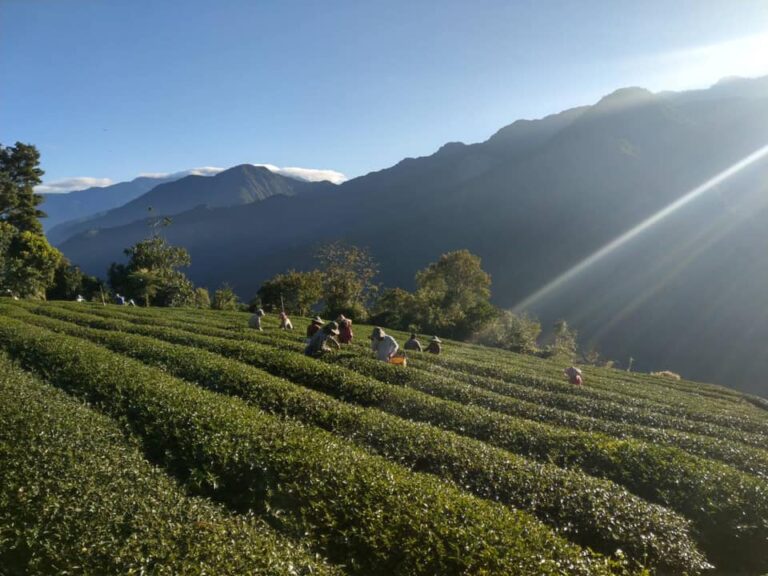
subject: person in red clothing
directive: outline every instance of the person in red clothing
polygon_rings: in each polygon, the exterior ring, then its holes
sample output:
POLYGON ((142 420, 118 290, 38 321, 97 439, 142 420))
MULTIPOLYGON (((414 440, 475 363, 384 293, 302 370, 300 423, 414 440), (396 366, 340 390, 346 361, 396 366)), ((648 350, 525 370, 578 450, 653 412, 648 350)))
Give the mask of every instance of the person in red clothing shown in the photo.
POLYGON ((570 383, 575 385, 582 386, 583 382, 581 370, 573 366, 572 366, 564 370, 564 374, 568 377, 570 383))
POLYGON ((340 315, 337 321, 339 328, 340 333, 338 339, 341 344, 350 344, 354 336, 352 329, 352 323, 351 319, 347 318, 343 315, 340 315))

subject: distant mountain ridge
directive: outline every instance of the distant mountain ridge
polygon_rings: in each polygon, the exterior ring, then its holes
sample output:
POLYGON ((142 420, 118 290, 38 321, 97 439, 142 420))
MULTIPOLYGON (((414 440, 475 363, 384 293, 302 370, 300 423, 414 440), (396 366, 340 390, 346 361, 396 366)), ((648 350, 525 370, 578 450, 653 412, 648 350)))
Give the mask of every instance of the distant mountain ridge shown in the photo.
POLYGON ((158 177, 138 177, 128 182, 122 182, 103 187, 92 187, 65 193, 43 193, 44 202, 41 207, 48 216, 42 220, 44 228, 48 231, 65 222, 91 217, 96 214, 119 207, 144 194, 159 184, 171 181, 176 178, 170 175, 158 177))
POLYGON ((191 175, 170 181, 160 183, 141 195, 120 206, 93 217, 74 222, 66 222, 50 230, 48 235, 53 244, 58 244, 77 234, 91 230, 111 228, 146 219, 151 207, 154 216, 172 216, 200 206, 211 208, 243 205, 261 201, 274 195, 292 196, 311 190, 322 190, 335 185, 325 182, 310 182, 282 176, 264 167, 244 163, 211 176, 191 175))
MULTIPOLYGON (((342 239, 369 247, 381 264, 381 280, 385 285, 412 288, 414 272, 448 250, 467 248, 480 255, 492 276, 495 303, 507 307, 515 305, 590 254, 721 171, 768 144, 768 78, 722 82, 708 90, 654 94, 639 88, 620 89, 593 105, 576 108, 538 120, 517 121, 478 144, 449 143, 430 156, 405 159, 392 167, 353 179, 320 194, 274 195, 261 202, 226 208, 197 208, 177 215, 167 233, 169 240, 187 246, 192 256, 191 278, 211 288, 228 280, 244 298, 252 296, 263 280, 290 267, 312 267, 314 250, 322 241, 342 239)), ((768 279, 768 169, 763 161, 654 228, 629 246, 536 304, 532 310, 546 324, 563 316, 579 330, 583 344, 596 346, 609 357, 625 362, 631 354, 638 369, 671 369, 700 380, 712 380, 768 395, 764 379, 768 361, 758 343, 768 340, 768 311, 768 279)), ((146 234, 141 222, 74 236, 62 245, 63 252, 90 271, 101 274, 123 249, 146 234)))

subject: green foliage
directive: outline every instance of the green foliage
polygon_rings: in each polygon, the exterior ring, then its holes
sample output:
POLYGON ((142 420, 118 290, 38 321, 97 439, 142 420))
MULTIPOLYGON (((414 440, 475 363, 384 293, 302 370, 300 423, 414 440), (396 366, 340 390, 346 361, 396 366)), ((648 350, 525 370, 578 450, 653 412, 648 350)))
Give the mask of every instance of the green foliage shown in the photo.
POLYGON ((768 529, 759 519, 768 514, 768 487, 765 482, 718 463, 689 455, 680 449, 527 421, 518 413, 508 415, 502 412, 513 406, 498 394, 489 394, 464 384, 405 370, 351 354, 333 355, 333 360, 343 362, 346 367, 326 365, 293 352, 281 352, 266 346, 243 342, 243 335, 236 335, 237 341, 206 338, 196 327, 190 331, 174 330, 150 323, 129 327, 129 323, 101 320, 96 323, 100 328, 127 330, 186 345, 193 345, 261 367, 271 373, 362 406, 371 406, 403 418, 427 423, 481 440, 493 446, 563 467, 578 468, 589 474, 613 480, 645 499, 672 508, 692 520, 700 543, 710 557, 716 561, 749 562, 758 556, 768 529), (743 518, 747 509, 750 520, 743 518))
POLYGON ((143 459, 136 446, 126 441, 120 426, 55 389, 35 380, 0 356, 0 562, 3 574, 197 574, 204 573, 237 575, 267 572, 286 575, 336 573, 251 516, 235 516, 201 499, 188 497, 173 481, 143 459))
POLYGON ((191 306, 195 301, 194 286, 178 268, 190 265, 191 261, 189 254, 183 247, 172 246, 160 235, 153 235, 124 250, 129 262, 125 265, 113 263, 108 270, 108 279, 113 290, 119 293, 137 298, 147 306, 153 305, 170 307, 191 306))
POLYGON ((473 335, 472 340, 483 345, 505 349, 521 353, 532 354, 537 351, 537 340, 541 332, 541 326, 539 322, 525 315, 517 315, 507 310, 501 310, 496 317, 490 320, 473 335))
MULTIPOLYGON (((763 520, 768 516, 768 419, 740 393, 720 387, 590 367, 585 373, 587 386, 575 387, 565 381, 562 362, 447 341, 442 356, 411 354, 407 370, 371 361, 363 341, 320 361, 302 356, 302 335, 272 331, 258 334, 245 329, 248 316, 240 313, 82 306, 72 303, 41 304, 0 301, 0 344, 31 355, 39 344, 16 342, 20 329, 12 318, 76 336, 81 345, 88 339, 215 391, 238 396, 259 409, 302 423, 305 429, 322 428, 396 463, 455 482, 463 491, 531 513, 575 543, 608 553, 619 547, 630 561, 641 563, 653 573, 696 573, 704 564, 689 539, 691 535, 723 573, 763 573, 768 567, 763 549, 768 527, 763 520), (658 503, 694 522, 689 531, 674 513, 649 503, 658 503)), ((168 466, 210 493, 210 485, 186 459, 180 467, 168 466)), ((200 412, 217 447, 227 437, 200 412)), ((214 471, 217 498, 228 493, 219 473, 214 471)), ((106 398, 120 388, 106 382, 99 384, 106 398)), ((174 456, 176 443, 169 457, 167 446, 157 448, 161 460, 174 456)), ((49 359, 38 363, 43 371, 59 363, 49 359)), ((141 401, 116 401, 136 411, 141 401)), ((55 348, 65 345, 48 337, 40 341, 55 348)), ((237 434, 237 446, 252 444, 248 438, 237 434)), ((249 458, 240 451, 226 462, 249 458)), ((280 518, 294 517, 281 508, 280 518)), ((237 493, 251 493, 244 486, 237 493)))
POLYGON ((303 316, 309 316, 313 308, 323 296, 323 274, 317 270, 306 272, 290 270, 283 274, 279 274, 264 283, 259 289, 257 294, 261 307, 271 312, 280 311, 283 304, 287 313, 303 316))
POLYGON ((195 289, 194 298, 194 307, 204 309, 211 308, 211 301, 209 292, 207 288, 199 287, 195 289))
POLYGON ((44 299, 46 290, 53 285, 56 270, 63 260, 63 255, 49 244, 45 236, 29 231, 24 231, 14 235, 11 240, 4 261, 5 268, 2 272, 2 285, 20 297, 27 298, 44 299))
POLYGON ((216 310, 238 310, 239 306, 239 300, 233 289, 226 283, 225 283, 214 292, 214 297, 210 307, 216 310))
POLYGON ((419 306, 413 294, 400 288, 393 288, 382 291, 371 309, 371 323, 378 325, 406 329, 412 326, 417 331, 420 327, 419 306))
POLYGON ((422 330, 460 339, 470 335, 495 316, 496 312, 490 301, 491 277, 481 269, 481 259, 465 250, 443 254, 439 260, 416 274, 417 291, 415 296, 418 303, 422 330))
MULTIPOLYGON (((42 326, 99 342, 118 352, 164 368, 171 373, 220 392, 237 395, 264 410, 293 417, 350 439, 392 460, 406 464, 417 470, 447 477, 476 495, 529 511, 554 528, 568 527, 568 535, 572 540, 610 554, 619 547, 629 556, 649 566, 680 571, 692 569, 703 561, 687 534, 686 522, 663 509, 646 503, 613 484, 573 471, 566 471, 547 464, 537 464, 474 440, 412 422, 372 409, 358 408, 331 398, 326 394, 307 390, 251 367, 205 351, 119 331, 95 330, 44 318, 42 326), (606 522, 606 510, 610 510, 610 523, 606 522)), ((303 357, 299 360, 310 370, 314 361, 303 357)))
POLYGON ((347 244, 339 241, 322 246, 318 251, 317 256, 322 266, 323 286, 324 316, 335 317, 341 313, 362 322, 367 316, 367 305, 379 289, 372 282, 378 271, 378 265, 367 249, 347 244))
POLYGON ((55 269, 60 266, 63 260, 61 253, 50 245, 43 234, 39 219, 46 215, 36 207, 42 202, 42 197, 34 193, 33 187, 40 183, 43 172, 39 167, 39 154, 35 147, 17 142, 13 147, 0 146, 0 289, 9 290, 19 297, 44 299, 46 291, 54 284, 55 269))
POLYGON ((42 182, 41 178, 44 173, 39 167, 40 154, 34 146, 17 142, 15 146, 9 147, 0 144, 0 221, 6 222, 15 228, 19 233, 28 232, 39 236, 43 235, 42 226, 38 220, 46 215, 37 208, 43 201, 42 196, 34 193, 34 187, 42 182))
POLYGON ((563 360, 570 361, 576 356, 577 348, 577 333, 574 329, 570 328, 565 320, 560 320, 554 324, 553 328, 552 341, 547 348, 547 355, 562 358, 563 360))
POLYGON ((78 266, 73 266, 67 259, 62 258, 55 270, 54 274, 53 285, 46 291, 46 298, 50 300, 74 300, 79 294, 88 301, 99 300, 103 285, 102 281, 95 277, 83 274, 78 266))
POLYGON ((308 539, 325 552, 331 561, 343 562, 349 574, 564 574, 607 574, 623 571, 621 565, 567 543, 530 516, 466 494, 457 488, 426 475, 416 474, 369 454, 328 433, 267 414, 233 400, 174 379, 161 370, 151 368, 84 341, 42 330, 9 319, 0 325, 1 344, 30 369, 45 373, 57 386, 95 402, 112 416, 124 419, 146 448, 166 469, 188 480, 189 485, 235 507, 255 509, 290 534, 308 539))

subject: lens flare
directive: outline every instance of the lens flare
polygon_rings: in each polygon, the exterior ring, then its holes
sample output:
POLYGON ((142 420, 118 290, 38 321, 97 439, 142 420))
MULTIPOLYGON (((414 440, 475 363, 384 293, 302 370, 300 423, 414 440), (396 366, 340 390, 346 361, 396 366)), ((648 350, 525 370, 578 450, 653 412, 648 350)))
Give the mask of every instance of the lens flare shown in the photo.
POLYGON ((689 192, 596 251, 514 306, 512 310, 516 313, 523 312, 586 270, 594 264, 640 235, 675 212, 746 168, 768 155, 768 145, 766 145, 746 157, 689 192))

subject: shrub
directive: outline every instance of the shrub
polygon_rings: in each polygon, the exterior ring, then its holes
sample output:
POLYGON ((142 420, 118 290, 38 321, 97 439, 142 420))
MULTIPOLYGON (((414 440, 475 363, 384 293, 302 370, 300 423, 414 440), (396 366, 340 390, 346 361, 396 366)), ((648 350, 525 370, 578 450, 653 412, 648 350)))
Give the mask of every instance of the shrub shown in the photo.
POLYGON ((410 473, 377 457, 370 456, 327 433, 265 414, 236 401, 183 383, 158 370, 114 354, 92 344, 6 319, 0 326, 0 343, 28 367, 46 374, 55 384, 95 402, 115 417, 123 418, 142 439, 147 450, 170 470, 236 508, 254 508, 289 533, 310 539, 323 549, 332 561, 342 561, 351 574, 464 574, 468 573, 539 574, 561 574, 566 565, 570 574, 608 574, 622 567, 565 542, 531 517, 467 495, 428 476, 410 473))
POLYGON ((119 426, 59 391, 30 378, 0 355, 0 561, 2 574, 134 574, 147 573, 173 575, 209 573, 237 575, 246 573, 295 574, 328 574, 337 573, 251 516, 234 516, 200 498, 186 497, 178 485, 143 459, 135 446, 128 444, 119 426))
POLYGON ((474 494, 531 512, 575 542, 609 554, 620 548, 632 559, 649 567, 677 572, 694 571, 705 564, 686 532, 686 522, 671 512, 644 502, 612 483, 596 479, 576 471, 566 471, 548 464, 537 464, 477 441, 431 427, 407 421, 376 410, 356 407, 274 377, 254 368, 199 349, 171 344, 139 335, 92 329, 41 317, 43 326, 102 343, 115 351, 164 368, 168 372, 217 391, 238 395, 264 410, 293 417, 331 431, 416 470, 436 474, 450 479, 474 494))

